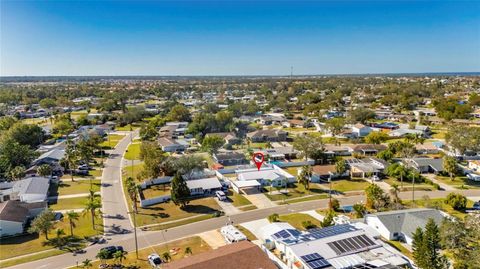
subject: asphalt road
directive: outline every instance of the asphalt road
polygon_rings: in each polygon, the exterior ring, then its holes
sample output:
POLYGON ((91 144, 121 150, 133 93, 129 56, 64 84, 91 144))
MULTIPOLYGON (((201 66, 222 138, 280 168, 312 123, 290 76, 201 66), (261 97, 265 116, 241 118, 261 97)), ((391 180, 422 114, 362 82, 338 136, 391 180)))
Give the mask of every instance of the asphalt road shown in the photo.
MULTIPOLYGON (((278 206, 270 208, 260 209, 244 212, 238 214, 205 220, 162 231, 138 231, 138 240, 139 248, 145 248, 151 246, 194 235, 199 233, 217 229, 221 227, 230 220, 237 224, 250 221, 264 218, 273 213, 284 214, 306 211, 322 208, 326 208, 328 204, 328 199, 320 200, 278 206)), ((75 256, 69 253, 19 265, 10 268, 28 269, 35 268, 46 268, 51 269, 72 267, 86 259, 95 260, 95 256, 102 247, 109 245, 122 245, 128 251, 135 251, 134 236, 132 232, 128 234, 114 235, 108 237, 108 243, 99 245, 94 245, 86 248, 86 253, 75 256)), ((431 198, 438 198, 447 196, 450 191, 420 191, 415 193, 416 199, 421 199, 422 196, 427 195, 431 198)), ((355 203, 364 201, 365 196, 352 196, 338 199, 342 205, 350 205, 355 203)), ((458 191, 467 196, 480 196, 480 190, 467 190, 465 191, 458 191)), ((411 199, 412 196, 411 192, 400 193, 401 199, 411 199)), ((118 197, 122 198, 120 192, 118 197)), ((144 259, 146 257, 139 257, 144 259)))

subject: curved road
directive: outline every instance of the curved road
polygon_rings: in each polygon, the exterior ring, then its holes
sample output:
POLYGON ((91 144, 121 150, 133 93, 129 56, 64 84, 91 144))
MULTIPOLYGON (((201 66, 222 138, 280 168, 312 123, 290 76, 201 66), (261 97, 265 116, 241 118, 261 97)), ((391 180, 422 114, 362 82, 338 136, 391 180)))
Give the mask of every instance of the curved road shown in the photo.
MULTIPOLYGON (((204 232, 220 228, 230 220, 237 224, 264 218, 273 213, 284 214, 299 212, 324 208, 328 207, 328 199, 309 201, 288 205, 284 205, 238 213, 233 215, 214 218, 177 227, 162 231, 142 231, 138 230, 138 238, 139 248, 144 248, 204 232)), ((123 152, 127 147, 130 139, 127 135, 117 146, 113 152, 112 158, 107 161, 103 176, 102 183, 112 184, 102 188, 102 195, 104 206, 104 213, 111 214, 120 214, 126 217, 127 211, 121 185, 121 174, 120 170, 123 152)), ((108 245, 122 245, 126 251, 134 251, 135 247, 133 233, 108 236, 109 241, 107 244, 95 245, 86 248, 86 253, 74 256, 70 253, 60 255, 18 265, 8 268, 23 269, 40 268, 52 269, 72 267, 86 259, 95 260, 95 255, 98 253, 99 249, 108 245)), ((128 216, 123 219, 117 219, 107 218, 104 220, 107 228, 114 224, 126 229, 132 229, 128 216)), ((422 196, 427 195, 431 198, 439 198, 447 196, 450 191, 419 191, 414 194, 419 200, 422 196)), ((350 205, 365 200, 365 196, 360 195, 358 196, 345 197, 337 198, 342 205, 350 205)), ((464 191, 456 191, 468 196, 480 196, 480 190, 466 190, 464 191)), ((411 192, 404 192, 399 195, 401 199, 411 199, 411 192)))

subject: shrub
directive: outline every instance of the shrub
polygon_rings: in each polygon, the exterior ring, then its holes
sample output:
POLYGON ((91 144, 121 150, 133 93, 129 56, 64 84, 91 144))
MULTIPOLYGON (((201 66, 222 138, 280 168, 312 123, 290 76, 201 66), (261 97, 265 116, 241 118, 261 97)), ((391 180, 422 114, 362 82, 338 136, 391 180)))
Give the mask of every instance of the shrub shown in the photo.
POLYGON ((305 221, 302 222, 302 227, 305 227, 303 228, 307 229, 315 228, 318 227, 309 220, 305 221))
POLYGON ((466 208, 467 200, 468 199, 464 196, 458 193, 450 193, 446 198, 445 203, 451 206, 453 209, 458 210, 462 210, 466 208))
POLYGON ((338 211, 340 208, 340 202, 336 199, 332 199, 331 202, 331 204, 329 204, 329 208, 335 211, 338 211))
POLYGON ((268 221, 272 223, 273 222, 278 222, 279 220, 279 215, 276 213, 272 214, 268 216, 268 221))

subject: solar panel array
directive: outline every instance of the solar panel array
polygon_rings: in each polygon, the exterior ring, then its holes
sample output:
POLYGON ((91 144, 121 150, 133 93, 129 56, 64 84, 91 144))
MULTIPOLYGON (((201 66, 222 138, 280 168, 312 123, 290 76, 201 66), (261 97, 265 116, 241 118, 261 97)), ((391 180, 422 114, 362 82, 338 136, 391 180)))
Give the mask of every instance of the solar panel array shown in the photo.
POLYGON ((353 266, 352 269, 370 269, 377 268, 379 267, 370 264, 364 263, 366 264, 361 264, 353 266))
POLYGON ((310 229, 308 230, 309 234, 308 236, 313 238, 318 239, 324 238, 336 235, 354 231, 358 229, 348 224, 343 224, 341 225, 336 225, 324 228, 318 228, 310 229))
POLYGON ((365 235, 360 235, 354 237, 348 238, 327 243, 335 252, 338 255, 345 254, 343 253, 357 252, 368 248, 377 244, 374 242, 365 235))
POLYGON ((299 257, 312 269, 319 269, 324 268, 330 266, 330 263, 317 253, 313 253, 311 254, 306 255, 299 257))

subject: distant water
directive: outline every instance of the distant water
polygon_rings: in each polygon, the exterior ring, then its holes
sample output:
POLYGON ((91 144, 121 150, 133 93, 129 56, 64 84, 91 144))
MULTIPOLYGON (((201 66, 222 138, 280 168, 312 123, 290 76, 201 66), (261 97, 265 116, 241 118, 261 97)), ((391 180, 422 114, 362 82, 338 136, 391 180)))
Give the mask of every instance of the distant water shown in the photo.
MULTIPOLYGON (((131 80, 195 80, 202 79, 206 80, 229 79, 247 79, 270 78, 289 78, 289 75, 239 75, 237 76, 0 76, 0 82, 4 83, 19 82, 79 82, 98 81, 131 80)), ((322 74, 300 75, 295 75, 291 78, 311 78, 331 76, 332 77, 372 77, 376 76, 395 77, 409 76, 410 77, 440 77, 463 76, 480 76, 480 72, 441 72, 437 73, 433 72, 428 72, 424 73, 376 73, 354 74, 322 74)))

